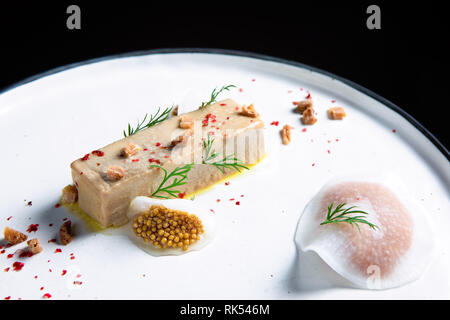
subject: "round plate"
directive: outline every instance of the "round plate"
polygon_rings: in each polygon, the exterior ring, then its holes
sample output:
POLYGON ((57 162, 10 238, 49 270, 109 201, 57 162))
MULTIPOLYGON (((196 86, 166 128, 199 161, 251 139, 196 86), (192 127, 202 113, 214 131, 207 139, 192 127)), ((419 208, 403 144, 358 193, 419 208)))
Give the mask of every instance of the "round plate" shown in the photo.
POLYGON ((42 241, 44 251, 32 257, 18 257, 25 243, 5 249, 0 256, 0 298, 37 299, 48 293, 54 298, 97 299, 338 299, 346 298, 381 299, 450 298, 449 197, 450 174, 447 150, 417 122, 396 106, 357 85, 324 72, 299 64, 268 57, 236 52, 204 50, 161 50, 102 59, 66 67, 38 76, 4 92, 0 97, 0 126, 3 146, 0 213, 0 227, 10 226, 42 241), (90 232, 80 220, 62 207, 56 208, 62 188, 71 182, 69 164, 86 153, 122 138, 122 129, 161 107, 177 103, 188 110, 207 99, 213 88, 233 83, 239 88, 221 95, 243 104, 253 103, 265 123, 268 157, 248 172, 196 197, 194 201, 214 210, 220 230, 212 244, 200 251, 174 257, 151 257, 116 232, 90 232), (339 276, 313 254, 299 252, 293 242, 297 221, 305 205, 324 184, 336 175, 367 170, 395 174, 408 186, 411 196, 422 203, 434 224, 439 244, 437 257, 421 279, 403 287, 382 291, 367 291, 347 288, 339 276), (314 126, 303 126, 291 102, 305 99, 308 92, 314 100, 318 121, 314 126), (52 242, 65 218, 71 219, 76 227, 77 237, 67 247, 52 242), (345 108, 348 116, 342 121, 327 120, 326 109, 336 105, 345 108), (291 145, 282 146, 279 131, 285 123, 293 127, 291 145), (19 272, 12 269, 16 260, 25 264, 19 272), (26 232, 29 224, 39 224, 37 232, 26 232))

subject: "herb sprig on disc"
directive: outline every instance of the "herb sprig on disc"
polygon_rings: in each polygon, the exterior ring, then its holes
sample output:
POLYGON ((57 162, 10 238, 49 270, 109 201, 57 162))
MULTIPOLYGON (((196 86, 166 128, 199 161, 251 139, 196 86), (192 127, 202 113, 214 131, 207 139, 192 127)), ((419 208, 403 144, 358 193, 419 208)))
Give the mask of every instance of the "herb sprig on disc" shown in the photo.
POLYGON ((325 221, 324 221, 319 225, 324 225, 332 223, 332 224, 347 223, 352 226, 356 226, 360 232, 360 224, 365 224, 374 230, 379 229, 379 227, 366 220, 367 212, 360 210, 353 210, 357 206, 352 206, 345 208, 346 203, 338 204, 334 210, 333 209, 334 203, 331 203, 328 207, 327 217, 325 221), (353 214, 357 214, 352 216, 349 216, 353 214))

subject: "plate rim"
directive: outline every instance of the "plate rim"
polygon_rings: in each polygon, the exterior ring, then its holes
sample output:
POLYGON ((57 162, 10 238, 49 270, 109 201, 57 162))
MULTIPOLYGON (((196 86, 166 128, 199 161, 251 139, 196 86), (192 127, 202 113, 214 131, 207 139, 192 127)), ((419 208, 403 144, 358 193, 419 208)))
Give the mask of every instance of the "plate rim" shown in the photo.
POLYGON ((0 95, 19 87, 45 77, 71 69, 108 60, 149 55, 162 54, 189 53, 216 54, 243 57, 278 63, 305 69, 314 72, 330 77, 331 79, 340 81, 354 89, 378 101, 404 118, 424 135, 441 153, 447 160, 450 160, 450 155, 448 150, 440 140, 417 120, 407 112, 397 105, 373 91, 346 78, 316 67, 311 66, 300 62, 272 56, 264 54, 239 50, 212 48, 164 48, 145 50, 140 50, 104 56, 80 61, 54 68, 48 70, 31 76, 5 87, 0 89, 0 95))

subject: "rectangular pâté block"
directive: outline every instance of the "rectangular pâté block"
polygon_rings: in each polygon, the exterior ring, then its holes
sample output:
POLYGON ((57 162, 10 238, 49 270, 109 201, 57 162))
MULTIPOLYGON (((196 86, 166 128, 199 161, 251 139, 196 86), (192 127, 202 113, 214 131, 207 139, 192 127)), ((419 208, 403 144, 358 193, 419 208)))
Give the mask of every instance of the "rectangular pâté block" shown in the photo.
MULTIPOLYGON (((229 160, 235 158, 245 165, 254 164, 265 155, 263 128, 264 124, 252 106, 241 106, 232 100, 227 99, 198 110, 170 118, 156 125, 94 151, 71 163, 73 182, 78 192, 78 204, 81 209, 104 227, 121 225, 127 223, 126 213, 132 199, 137 196, 152 196, 158 189, 164 177, 164 170, 151 165, 159 165, 168 172, 188 164, 193 164, 191 169, 187 174, 186 184, 176 187, 177 194, 161 192, 154 196, 182 197, 205 188, 236 172, 235 168, 224 168, 220 170, 214 165, 204 163, 206 154, 205 145, 210 146, 209 155, 215 155, 208 163, 220 161, 227 156, 229 160)), ((174 178, 170 178, 165 185, 170 185, 174 178)))

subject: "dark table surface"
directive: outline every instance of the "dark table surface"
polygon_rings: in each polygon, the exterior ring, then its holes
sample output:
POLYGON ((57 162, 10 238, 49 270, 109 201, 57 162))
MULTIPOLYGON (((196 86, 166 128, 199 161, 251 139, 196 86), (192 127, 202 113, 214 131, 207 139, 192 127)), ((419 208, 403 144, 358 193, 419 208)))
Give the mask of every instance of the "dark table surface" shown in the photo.
POLYGON ((264 2, 205 2, 195 5, 191 2, 181 5, 176 2, 163 6, 150 2, 146 6, 131 2, 110 2, 100 3, 76 2, 81 10, 81 30, 68 30, 66 26, 66 8, 73 3, 59 1, 54 4, 0 4, 1 57, 0 62, 0 90, 26 78, 59 66, 94 58, 133 51, 161 48, 218 48, 249 51, 296 61, 322 69, 353 81, 371 90, 398 105, 419 121, 445 145, 449 145, 448 125, 445 114, 448 107, 448 81, 444 69, 447 65, 448 51, 445 44, 448 40, 447 25, 444 8, 436 3, 429 2, 425 5, 383 3, 377 2, 381 9, 381 30, 369 30, 366 26, 367 8, 372 2, 362 1, 352 4, 341 4, 321 2, 302 3, 297 7, 291 2, 279 2, 268 4, 264 2))

